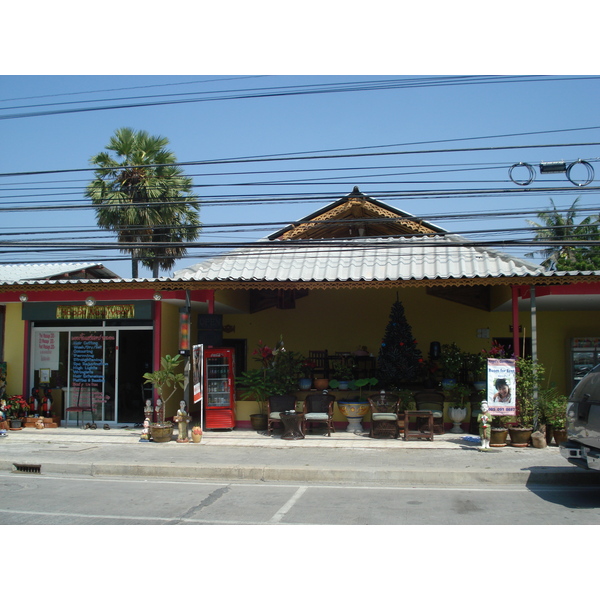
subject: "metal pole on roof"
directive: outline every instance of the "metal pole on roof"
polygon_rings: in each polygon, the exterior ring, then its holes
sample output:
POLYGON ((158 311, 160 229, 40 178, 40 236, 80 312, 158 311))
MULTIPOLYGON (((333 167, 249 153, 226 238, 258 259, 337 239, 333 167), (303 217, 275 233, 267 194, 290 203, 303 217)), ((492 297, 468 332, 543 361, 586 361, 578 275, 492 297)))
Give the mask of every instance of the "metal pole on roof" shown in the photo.
MULTIPOLYGON (((537 319, 536 296, 535 286, 531 285, 530 289, 531 325, 532 351, 532 358, 534 370, 536 369, 537 365, 537 319)), ((533 419, 534 430, 537 429, 538 421, 538 388, 537 382, 534 387, 533 394, 534 416, 533 419)))

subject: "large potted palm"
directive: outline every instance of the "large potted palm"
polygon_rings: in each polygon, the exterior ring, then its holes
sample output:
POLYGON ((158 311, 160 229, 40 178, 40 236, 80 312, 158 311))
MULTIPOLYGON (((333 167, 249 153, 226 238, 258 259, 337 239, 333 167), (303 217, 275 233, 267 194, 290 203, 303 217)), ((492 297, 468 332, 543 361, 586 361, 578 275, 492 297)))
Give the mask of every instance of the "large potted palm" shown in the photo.
POLYGON ((157 412, 157 421, 150 426, 152 439, 156 442, 167 442, 171 440, 172 435, 173 423, 164 421, 164 416, 167 403, 175 393, 178 387, 184 389, 185 377, 184 373, 175 372, 181 363, 182 359, 181 355, 171 356, 167 355, 161 358, 161 369, 150 373, 145 373, 143 376, 146 382, 151 383, 158 393, 161 408, 157 412))
POLYGON ((544 377, 545 370, 543 365, 529 358, 517 357, 516 362, 516 384, 517 406, 517 423, 509 426, 511 445, 518 447, 527 447, 530 443, 534 425, 538 424, 539 408, 538 397, 544 377))

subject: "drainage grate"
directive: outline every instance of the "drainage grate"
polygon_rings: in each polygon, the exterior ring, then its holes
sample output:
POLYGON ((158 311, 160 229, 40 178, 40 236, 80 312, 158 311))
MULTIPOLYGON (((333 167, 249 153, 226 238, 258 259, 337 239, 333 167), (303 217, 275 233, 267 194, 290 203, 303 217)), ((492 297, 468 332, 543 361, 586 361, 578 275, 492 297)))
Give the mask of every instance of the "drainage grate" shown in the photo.
POLYGON ((41 465, 23 464, 13 463, 15 468, 16 472, 37 473, 41 473, 41 465))

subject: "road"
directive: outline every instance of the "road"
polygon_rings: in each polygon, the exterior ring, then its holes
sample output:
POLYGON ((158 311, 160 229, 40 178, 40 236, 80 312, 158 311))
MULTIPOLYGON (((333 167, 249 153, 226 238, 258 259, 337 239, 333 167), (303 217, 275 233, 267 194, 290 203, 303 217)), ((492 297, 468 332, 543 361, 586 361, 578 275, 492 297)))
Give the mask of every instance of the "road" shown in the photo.
POLYGON ((109 525, 266 525, 270 524, 331 525, 507 525, 600 525, 600 489, 550 486, 490 486, 459 488, 372 486, 245 482, 237 481, 221 482, 103 477, 66 477, 19 473, 0 474, 0 524, 109 525))

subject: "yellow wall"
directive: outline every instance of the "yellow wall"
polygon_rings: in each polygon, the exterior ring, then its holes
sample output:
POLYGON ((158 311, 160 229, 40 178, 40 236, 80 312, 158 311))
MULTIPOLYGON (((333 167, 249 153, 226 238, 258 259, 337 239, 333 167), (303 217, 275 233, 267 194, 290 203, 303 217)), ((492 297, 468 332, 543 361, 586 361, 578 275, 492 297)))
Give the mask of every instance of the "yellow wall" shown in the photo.
MULTIPOLYGON (((326 349, 331 353, 356 350, 359 346, 366 346, 371 353, 377 355, 389 318, 392 305, 396 298, 396 290, 312 290, 309 296, 296 301, 296 309, 284 310, 273 308, 253 314, 224 315, 223 325, 234 325, 236 329, 230 337, 247 338, 249 350, 248 361, 259 339, 272 346, 283 333, 286 348, 304 353, 312 349, 326 349)), ((408 322, 423 354, 428 355, 430 342, 435 340, 443 344, 456 341, 464 351, 477 352, 490 344, 491 340, 483 340, 477 337, 477 329, 490 329, 491 337, 510 337, 511 312, 490 313, 440 299, 426 294, 423 289, 398 289, 398 298, 403 305, 408 322)))
MULTIPOLYGON (((406 317, 423 356, 427 358, 430 341, 438 341, 442 344, 456 342, 463 351, 474 352, 489 349, 494 338, 511 338, 512 311, 487 312, 429 295, 421 288, 396 289, 384 290, 311 290, 308 296, 297 300, 295 309, 285 310, 273 308, 252 314, 226 314, 223 318, 223 325, 235 325, 235 332, 228 337, 248 339, 247 367, 252 368, 258 366, 252 359, 252 352, 259 340, 272 347, 282 334, 287 349, 307 354, 309 350, 326 349, 331 353, 356 350, 360 346, 366 346, 369 352, 377 356, 396 294, 404 307, 406 317), (488 329, 490 337, 486 339, 477 336, 479 329, 488 329)), ((600 312, 592 311, 568 312, 564 311, 546 312, 538 311, 538 359, 546 368, 550 381, 555 382, 564 393, 570 393, 570 385, 568 344, 571 337, 582 336, 600 336, 600 312)), ((527 337, 531 336, 530 312, 520 312, 519 321, 527 337)), ((496 297, 505 299, 511 296, 497 290, 496 297)))
POLYGON ((24 393, 23 386, 23 368, 25 327, 24 322, 21 317, 21 303, 6 304, 5 332, 4 349, 4 360, 7 364, 7 386, 6 393, 9 395, 19 395, 24 393))

